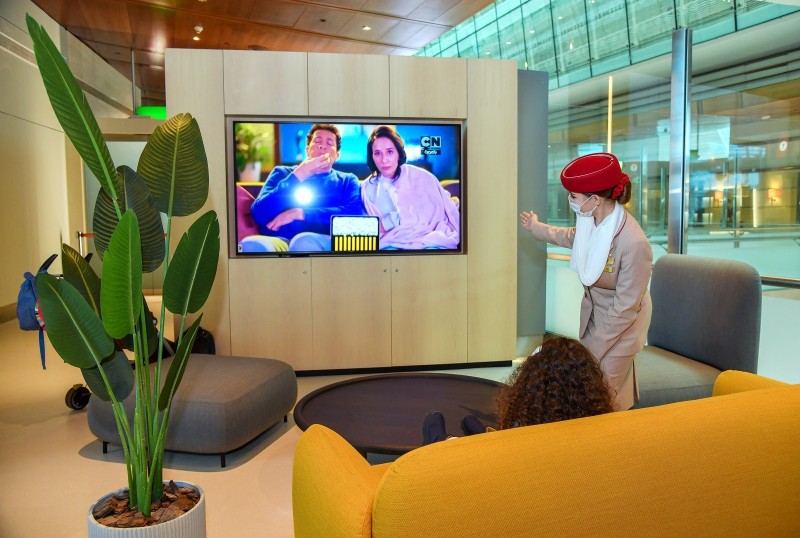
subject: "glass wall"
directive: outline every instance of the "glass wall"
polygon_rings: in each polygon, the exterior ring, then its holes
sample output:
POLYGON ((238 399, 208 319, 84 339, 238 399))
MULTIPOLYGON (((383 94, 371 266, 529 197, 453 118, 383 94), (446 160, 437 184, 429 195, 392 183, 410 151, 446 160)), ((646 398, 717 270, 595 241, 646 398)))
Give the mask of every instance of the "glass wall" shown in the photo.
POLYGON ((754 0, 498 0, 421 50, 418 54, 425 56, 501 58, 516 60, 521 68, 549 72, 551 89, 561 87, 669 53, 671 49, 671 34, 678 27, 688 27, 693 29, 693 42, 697 44, 798 11, 800 6, 754 0))

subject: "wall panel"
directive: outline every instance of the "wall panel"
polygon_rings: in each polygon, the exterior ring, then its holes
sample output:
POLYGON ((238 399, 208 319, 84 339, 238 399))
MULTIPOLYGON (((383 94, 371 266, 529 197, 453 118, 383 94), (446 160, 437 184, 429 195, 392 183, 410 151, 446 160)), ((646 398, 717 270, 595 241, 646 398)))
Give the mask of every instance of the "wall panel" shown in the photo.
MULTIPOLYGON (((225 136, 223 86, 223 56, 220 50, 167 49, 165 59, 167 106, 168 117, 187 111, 197 120, 200 127, 207 155, 210 175, 209 195, 206 204, 192 219, 211 209, 217 210, 220 226, 220 259, 214 286, 206 304, 202 310, 204 314, 202 326, 213 333, 218 354, 228 354, 231 348, 230 332, 227 243, 227 218, 226 203, 227 197, 225 165, 225 136)), ((175 218, 173 222, 173 237, 178 238, 186 231, 193 220, 187 218, 175 218)), ((177 243, 177 239, 171 246, 173 253, 177 243)))
POLYGON ((307 82, 308 66, 307 53, 287 52, 240 51, 223 50, 225 110, 225 114, 270 115, 304 115, 308 113, 308 99, 307 82))
POLYGON ((389 112, 389 61, 387 56, 369 55, 320 54, 310 53, 308 57, 308 77, 309 113, 313 116, 360 116, 364 117, 387 116, 389 112))
POLYGON ((513 63, 470 59, 468 65, 468 171, 467 184, 469 205, 468 212, 468 264, 469 314, 468 346, 470 362, 504 360, 515 356, 516 322, 517 236, 517 95, 516 70, 513 63))
POLYGON ((435 59, 420 57, 412 57, 390 56, 390 114, 395 117, 424 118, 446 118, 461 119, 467 117, 467 64, 466 60, 457 58, 435 59))

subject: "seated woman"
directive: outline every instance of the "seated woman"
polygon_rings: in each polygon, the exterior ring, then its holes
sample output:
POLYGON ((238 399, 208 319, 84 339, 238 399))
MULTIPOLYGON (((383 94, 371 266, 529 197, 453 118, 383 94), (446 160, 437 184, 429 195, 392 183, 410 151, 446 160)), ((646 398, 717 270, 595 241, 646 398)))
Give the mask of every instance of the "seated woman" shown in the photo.
MULTIPOLYGON (((497 401, 497 411, 500 429, 540 424, 591 416, 613 412, 614 395, 605 380, 599 365, 590 352, 578 340, 562 337, 554 337, 548 339, 513 372, 507 384, 500 389, 497 401)), ((437 411, 427 415, 423 423, 423 445, 453 437, 447 434, 443 415, 437 411)), ((462 419, 461 427, 465 435, 487 432, 486 428, 471 414, 462 419)))
POLYGON ((453 249, 458 247, 460 236, 459 229, 460 223, 458 209, 434 175, 424 169, 408 164, 403 140, 393 128, 388 126, 379 126, 370 135, 367 146, 367 163, 372 173, 361 185, 361 196, 368 215, 380 217, 379 241, 380 249, 416 250, 421 249, 453 249))

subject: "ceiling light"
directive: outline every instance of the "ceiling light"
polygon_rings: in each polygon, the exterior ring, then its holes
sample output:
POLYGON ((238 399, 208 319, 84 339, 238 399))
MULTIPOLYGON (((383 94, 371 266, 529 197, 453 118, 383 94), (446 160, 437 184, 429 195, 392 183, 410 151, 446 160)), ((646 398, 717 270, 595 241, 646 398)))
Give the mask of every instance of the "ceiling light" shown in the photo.
POLYGON ((513 43, 510 41, 506 41, 505 43, 506 45, 510 45, 513 43))
POLYGON ((362 26, 362 30, 367 31, 371 30, 373 28, 369 27, 371 26, 366 25, 362 26))
POLYGON ((760 118, 763 120, 767 120, 771 118, 771 115, 765 115, 760 118))
POLYGON ((198 41, 200 40, 199 36, 195 35, 193 38, 194 41, 198 41))
POLYGON ((194 26, 194 31, 198 34, 202 32, 204 28, 203 27, 201 24, 198 24, 194 26))
POLYGON ((486 50, 485 55, 489 56, 487 55, 491 55, 491 51, 487 51, 486 50))

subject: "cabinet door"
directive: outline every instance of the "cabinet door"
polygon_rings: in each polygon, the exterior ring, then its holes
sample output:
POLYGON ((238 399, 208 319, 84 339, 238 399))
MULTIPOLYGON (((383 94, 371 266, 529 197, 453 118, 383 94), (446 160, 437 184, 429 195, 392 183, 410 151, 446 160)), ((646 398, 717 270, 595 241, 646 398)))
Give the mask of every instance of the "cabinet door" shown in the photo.
POLYGON ((349 257, 323 258, 312 258, 313 363, 313 369, 334 369, 390 366, 391 362, 391 288, 390 261, 384 257, 349 257))
POLYGON ((312 369, 312 329, 310 259, 231 259, 229 263, 231 336, 232 355, 270 358, 284 361, 297 370, 312 369))
POLYGON ((462 255, 431 255, 427 256, 398 256, 392 258, 392 366, 455 363, 467 363, 467 258, 462 255))

